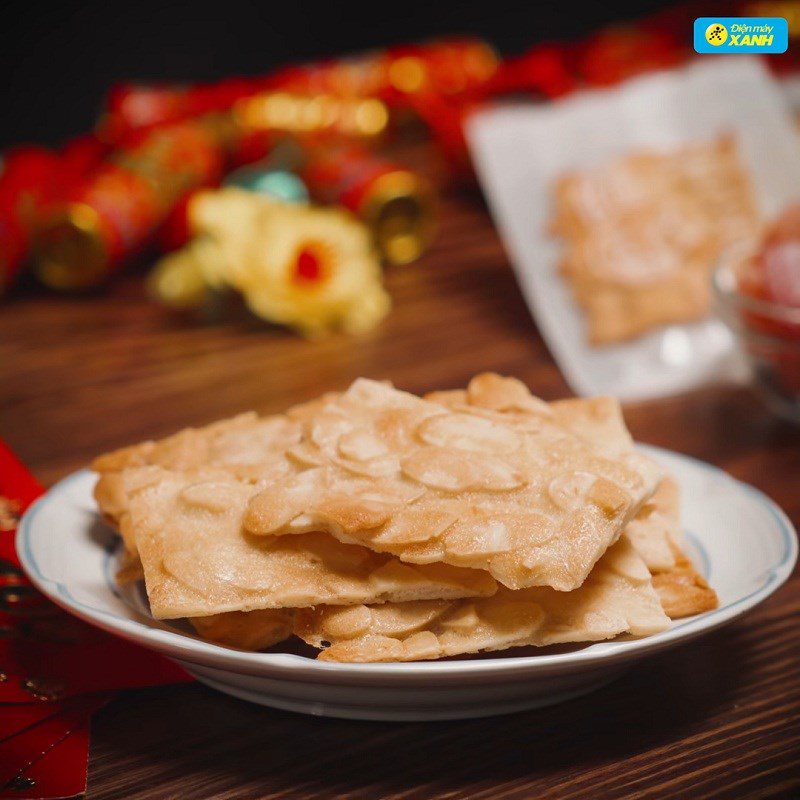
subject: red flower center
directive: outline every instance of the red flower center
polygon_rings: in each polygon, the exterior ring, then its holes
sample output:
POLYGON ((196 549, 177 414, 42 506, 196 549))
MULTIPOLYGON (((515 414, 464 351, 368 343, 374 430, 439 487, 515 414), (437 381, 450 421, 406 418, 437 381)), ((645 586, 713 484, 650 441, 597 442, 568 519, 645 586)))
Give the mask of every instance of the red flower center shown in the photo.
POLYGON ((310 246, 304 246, 299 251, 295 260, 294 268, 292 278, 293 282, 300 285, 313 285, 318 283, 324 278, 324 263, 317 248, 310 246))

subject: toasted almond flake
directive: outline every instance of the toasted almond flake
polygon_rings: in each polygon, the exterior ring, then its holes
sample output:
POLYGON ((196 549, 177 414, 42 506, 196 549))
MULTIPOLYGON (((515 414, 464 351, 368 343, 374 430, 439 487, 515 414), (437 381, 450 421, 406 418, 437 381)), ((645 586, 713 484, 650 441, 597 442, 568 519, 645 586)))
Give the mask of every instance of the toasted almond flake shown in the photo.
POLYGON ((287 450, 286 455, 291 459, 303 466, 322 466, 325 462, 325 458, 318 447, 309 442, 302 442, 293 446, 287 450))
POLYGON ((336 639, 343 639, 354 638, 369 631, 372 620, 372 614, 369 608, 363 605, 358 605, 336 609, 326 616, 322 629, 324 634, 336 639))
POLYGON ((292 634, 293 610, 287 609, 266 609, 249 612, 236 611, 201 617, 193 617, 188 620, 203 638, 224 646, 250 650, 262 650, 287 638, 292 634))
POLYGON ((581 471, 572 471, 560 475, 553 479, 548 486, 548 494, 556 505, 565 510, 572 510, 584 502, 589 491, 598 477, 592 473, 581 471))
POLYGON ((650 572, 641 556, 635 549, 631 548, 614 560, 610 568, 617 574, 627 579, 633 583, 645 584, 650 582, 650 572))
POLYGON ((338 445, 341 456, 358 461, 369 461, 388 454, 388 448, 379 438, 362 429, 356 429, 341 436, 338 445))
POLYGON ((293 478, 270 485, 255 495, 249 502, 243 522, 244 527, 247 531, 257 534, 269 534, 288 525, 291 521, 313 506, 314 499, 320 491, 325 482, 325 475, 323 469, 312 469, 301 473, 293 478))
POLYGON ((475 519, 462 521, 451 528, 445 540, 446 551, 453 556, 466 559, 486 556, 506 552, 510 549, 511 543, 508 529, 504 522, 497 520, 488 520, 475 519))
POLYGON ((224 513, 235 499, 235 493, 232 492, 229 484, 214 482, 202 482, 187 486, 180 494, 181 500, 189 506, 216 513, 224 513))
POLYGON ((429 625, 448 609, 450 601, 438 600, 414 601, 404 603, 393 603, 374 606, 372 610, 372 620, 370 628, 370 633, 394 637, 407 636, 429 625))
POLYGON ((520 438, 513 429, 472 414, 451 414, 430 417, 419 426, 417 433, 420 439, 428 444, 440 447, 448 447, 475 452, 496 453, 510 453, 520 446, 520 438))
POLYGON ((598 478, 594 483, 587 494, 587 500, 601 508, 606 517, 612 518, 620 514, 629 506, 631 498, 629 494, 615 483, 604 478, 598 478))
POLYGON ((458 453, 442 448, 425 445, 401 461, 401 467, 404 473, 423 484, 432 488, 456 492, 471 490, 504 491, 513 489, 523 485, 520 475, 503 460, 489 455, 462 452, 458 453))
POLYGON ((393 455, 389 455, 365 460, 354 460, 346 458, 331 457, 331 462, 355 475, 374 478, 389 478, 395 476, 399 471, 399 459, 393 455))
POLYGON ((423 631, 411 635, 403 643, 403 647, 404 657, 411 660, 421 660, 434 659, 440 657, 441 651, 437 637, 432 633, 428 631, 423 631))
POLYGON ((362 497, 355 498, 347 495, 329 495, 317 501, 314 505, 315 516, 320 520, 332 524, 345 533, 353 533, 378 527, 387 521, 399 506, 397 502, 388 502, 378 499, 366 499, 362 497))
POLYGON ((532 395, 524 383, 514 378, 503 377, 493 373, 484 373, 473 378, 468 385, 467 394, 470 403, 485 408, 500 411, 526 411, 540 414, 548 418, 553 413, 548 404, 532 395))
POLYGON ((454 501, 418 506, 413 504, 395 514, 376 538, 375 541, 383 545, 401 545, 425 542, 438 537, 457 520, 459 514, 463 512, 465 505, 454 501))
POLYGON ((462 633, 469 633, 478 626, 480 621, 473 603, 466 603, 462 604, 450 604, 455 608, 441 618, 441 624, 444 629, 462 633))
POLYGON ((341 416, 329 413, 325 413, 311 423, 310 440, 322 450, 333 450, 337 445, 341 437, 355 430, 355 423, 341 416))
POLYGON ((515 629, 521 634, 527 637, 545 621, 545 613, 542 607, 537 603, 528 599, 516 599, 512 593, 505 593, 494 602, 480 605, 481 615, 487 622, 501 630, 515 629))
POLYGON ((422 579, 422 575, 413 567, 398 560, 391 559, 382 566, 372 572, 369 577, 370 583, 380 592, 384 587, 393 587, 399 584, 403 584, 410 586, 422 579))
POLYGON ((322 651, 318 657, 321 661, 346 662, 388 662, 405 660, 403 642, 393 638, 367 634, 363 637, 353 641, 341 641, 322 651))

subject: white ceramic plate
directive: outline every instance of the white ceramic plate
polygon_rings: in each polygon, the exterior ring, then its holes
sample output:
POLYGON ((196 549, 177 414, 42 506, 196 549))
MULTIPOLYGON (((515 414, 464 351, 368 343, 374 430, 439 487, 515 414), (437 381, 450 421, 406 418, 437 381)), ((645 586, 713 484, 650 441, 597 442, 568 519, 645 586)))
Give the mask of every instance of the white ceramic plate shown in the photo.
POLYGON ((34 584, 62 608, 94 625, 155 650, 179 662, 200 681, 229 694, 268 706, 317 715, 365 719, 416 720, 467 718, 511 712, 551 704, 576 696, 606 683, 643 656, 675 645, 735 619, 771 594, 787 579, 797 558, 797 539, 790 522, 779 508, 758 490, 736 481, 718 469, 678 454, 650 447, 642 448, 663 463, 677 478, 682 488, 687 549, 721 598, 718 610, 675 622, 669 630, 645 639, 621 639, 571 648, 537 650, 533 648, 471 659, 395 664, 340 664, 320 662, 283 644, 266 653, 243 652, 204 642, 192 635, 183 623, 159 623, 150 616, 140 587, 122 592, 113 579, 119 547, 117 538, 98 517, 91 494, 95 478, 88 470, 80 471, 58 483, 26 513, 18 529, 17 548, 24 567, 34 584))
POLYGON ((595 167, 637 149, 671 150, 685 142, 706 141, 724 132, 734 132, 764 215, 771 216, 795 198, 800 180, 800 143, 788 105, 778 83, 755 56, 701 58, 688 67, 639 77, 612 89, 580 93, 555 103, 491 108, 471 118, 466 132, 479 179, 524 295, 540 331, 570 386, 579 395, 611 394, 625 401, 673 394, 713 380, 745 378, 746 370, 723 323, 717 319, 659 329, 628 343, 595 347, 587 343, 583 315, 556 269, 562 246, 547 233, 553 180, 565 171, 595 167))

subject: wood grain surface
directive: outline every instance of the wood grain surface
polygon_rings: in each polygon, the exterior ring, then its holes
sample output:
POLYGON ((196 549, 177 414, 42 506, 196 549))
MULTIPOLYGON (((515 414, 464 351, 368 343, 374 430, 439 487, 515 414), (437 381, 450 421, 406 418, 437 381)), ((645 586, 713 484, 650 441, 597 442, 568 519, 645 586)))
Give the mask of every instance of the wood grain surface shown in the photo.
MULTIPOLYGON (((747 617, 705 638, 647 660, 603 690, 556 707, 499 718, 445 723, 369 723, 307 717, 248 705, 194 684, 124 693, 94 719, 88 796, 94 799, 232 798, 552 798, 661 797, 800 798, 800 578, 796 572, 788 584, 747 617)), ((391 270, 386 278, 396 307, 381 329, 361 339, 337 337, 313 343, 259 323, 235 307, 206 325, 173 318, 146 298, 139 273, 122 277, 104 294, 66 299, 26 285, 0 307, 0 433, 43 481, 51 483, 104 450, 245 410, 276 411, 330 389, 341 389, 359 375, 388 379, 413 392, 462 386, 476 371, 491 370, 518 376, 546 400, 570 393, 530 319, 495 231, 478 197, 469 193, 449 195, 442 203, 440 232, 434 248, 416 265, 391 270)), ((626 407, 626 418, 636 438, 709 461, 766 492, 800 524, 800 431, 774 419, 746 389, 712 387, 686 395, 626 407)))

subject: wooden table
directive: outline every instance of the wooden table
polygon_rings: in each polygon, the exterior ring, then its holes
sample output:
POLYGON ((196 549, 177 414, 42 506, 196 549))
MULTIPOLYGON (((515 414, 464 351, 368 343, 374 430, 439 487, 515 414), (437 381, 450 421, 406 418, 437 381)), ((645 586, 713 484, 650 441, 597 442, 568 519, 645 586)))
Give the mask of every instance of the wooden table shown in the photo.
MULTIPOLYGON (((428 724, 386 724, 311 718, 248 705, 194 684, 124 693, 94 719, 89 787, 90 798, 460 798, 749 797, 800 797, 800 579, 796 573, 791 582, 746 618, 701 640, 650 659, 595 694, 552 708, 492 719, 428 724)), ((107 294, 70 300, 28 288, 0 307, 0 433, 44 482, 51 483, 102 451, 251 408, 268 413, 331 389, 341 389, 358 375, 389 379, 412 392, 463 386, 476 371, 491 370, 518 376, 547 400, 570 394, 530 318, 491 223, 477 196, 458 196, 444 200, 439 240, 419 263, 387 274, 396 309, 378 331, 361 339, 335 338, 312 343, 238 315, 206 326, 174 320, 146 298, 138 274, 117 281, 107 294)), ((636 438, 707 460, 768 493, 800 524, 800 431, 776 420, 744 389, 709 388, 691 394, 627 407, 626 416, 636 438)))

